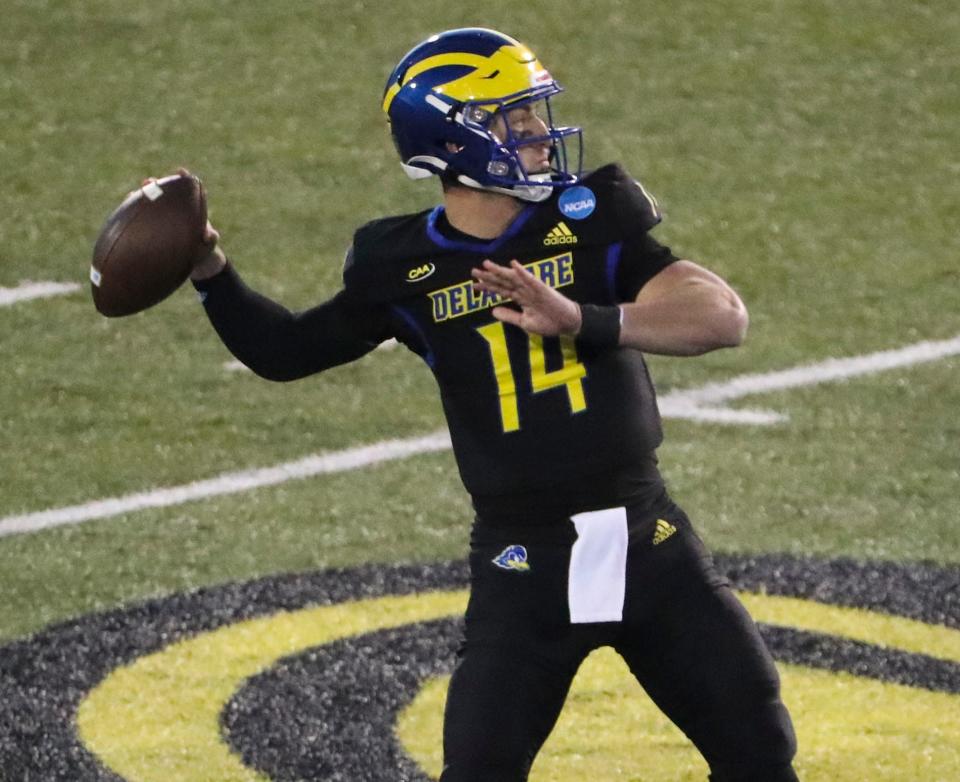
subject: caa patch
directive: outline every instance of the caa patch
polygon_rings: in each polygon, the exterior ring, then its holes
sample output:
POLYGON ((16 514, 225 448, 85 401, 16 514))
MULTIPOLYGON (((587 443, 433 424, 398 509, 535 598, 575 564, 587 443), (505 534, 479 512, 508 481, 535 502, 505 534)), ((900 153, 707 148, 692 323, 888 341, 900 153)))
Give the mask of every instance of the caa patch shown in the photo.
POLYGON ((430 276, 436 271, 436 267, 434 263, 425 263, 420 266, 412 268, 407 272, 406 279, 407 282, 417 282, 425 279, 430 276))
POLYGON ((510 545, 492 560, 492 563, 503 569, 523 572, 529 571, 530 566, 527 560, 527 552, 524 546, 520 545, 510 545))
POLYGON ((581 220, 587 218, 596 208, 596 198, 592 190, 583 186, 576 186, 563 191, 558 200, 558 208, 564 216, 574 220, 581 220))

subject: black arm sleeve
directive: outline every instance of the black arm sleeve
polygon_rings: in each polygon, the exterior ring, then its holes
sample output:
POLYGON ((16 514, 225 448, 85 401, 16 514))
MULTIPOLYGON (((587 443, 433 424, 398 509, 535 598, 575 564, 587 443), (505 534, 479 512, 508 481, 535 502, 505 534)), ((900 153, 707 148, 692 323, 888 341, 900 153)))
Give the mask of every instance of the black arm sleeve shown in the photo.
POLYGON ((644 232, 624 242, 616 279, 617 293, 620 302, 633 301, 643 286, 658 273, 678 259, 668 246, 662 245, 648 233, 644 232))
POLYGON ((234 356, 261 377, 278 381, 294 380, 358 358, 371 351, 386 337, 386 317, 382 311, 355 303, 342 291, 331 299, 306 311, 295 313, 247 287, 232 265, 228 264, 223 271, 211 278, 193 283, 201 296, 207 315, 221 339, 234 356))

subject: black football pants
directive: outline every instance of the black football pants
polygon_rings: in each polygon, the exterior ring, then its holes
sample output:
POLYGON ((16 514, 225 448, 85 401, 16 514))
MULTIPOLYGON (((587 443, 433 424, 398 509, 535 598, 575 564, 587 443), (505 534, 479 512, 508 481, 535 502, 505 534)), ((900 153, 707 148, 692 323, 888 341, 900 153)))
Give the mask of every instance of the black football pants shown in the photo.
POLYGON ((444 769, 440 782, 524 782, 536 755, 557 720, 578 665, 594 649, 608 644, 621 655, 653 701, 690 739, 709 764, 712 782, 792 782, 797 779, 791 764, 797 746, 790 717, 780 698, 778 673, 754 623, 718 572, 683 512, 671 503, 656 512, 627 510, 622 620, 571 624, 572 546, 579 536, 571 521, 551 526, 501 528, 479 521, 475 527, 471 556, 472 589, 466 619, 466 635, 448 693, 444 727, 444 769), (517 566, 517 547, 522 545, 526 560, 517 566))

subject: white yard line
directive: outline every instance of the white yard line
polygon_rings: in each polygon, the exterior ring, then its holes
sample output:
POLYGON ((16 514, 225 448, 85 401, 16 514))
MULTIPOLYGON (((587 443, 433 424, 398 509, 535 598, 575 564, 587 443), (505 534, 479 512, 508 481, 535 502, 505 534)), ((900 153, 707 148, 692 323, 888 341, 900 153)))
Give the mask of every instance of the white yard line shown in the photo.
MULTIPOLYGON (((449 434, 444 430, 419 437, 402 440, 390 440, 330 453, 313 455, 273 467, 236 472, 180 486, 159 489, 71 506, 0 518, 0 536, 30 532, 133 512, 149 508, 165 507, 212 497, 238 493, 323 474, 345 471, 425 453, 450 449, 449 434)), ((716 422, 765 424, 786 419, 778 413, 725 408, 717 405, 747 396, 835 381, 938 360, 960 354, 960 336, 948 340, 918 343, 907 347, 843 359, 833 359, 776 372, 742 375, 724 383, 714 383, 693 389, 670 392, 661 398, 661 410, 664 416, 716 422)))
POLYGON ((767 424, 787 420, 785 415, 770 411, 760 410, 728 409, 720 404, 748 396, 836 381, 937 360, 960 354, 960 335, 951 339, 939 341, 925 341, 901 348, 841 359, 829 359, 815 364, 803 365, 786 370, 738 376, 729 381, 709 384, 695 389, 674 391, 663 395, 659 400, 662 414, 666 417, 718 422, 767 424))
POLYGON ((45 298, 73 293, 82 287, 76 283, 46 282, 36 282, 26 281, 14 288, 0 287, 0 306, 7 306, 32 299, 45 298))
POLYGON ((0 519, 0 536, 35 531, 51 527, 74 524, 146 509, 177 505, 195 500, 238 493, 319 475, 345 471, 420 454, 450 449, 449 432, 443 430, 422 437, 385 441, 335 452, 312 455, 299 460, 265 468, 226 473, 214 478, 176 486, 0 519))

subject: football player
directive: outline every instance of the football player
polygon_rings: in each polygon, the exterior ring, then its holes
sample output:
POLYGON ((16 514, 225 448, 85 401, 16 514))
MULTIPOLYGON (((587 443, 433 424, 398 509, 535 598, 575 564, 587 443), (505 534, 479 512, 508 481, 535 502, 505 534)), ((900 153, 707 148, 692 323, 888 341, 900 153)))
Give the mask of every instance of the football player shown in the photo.
POLYGON ((264 378, 296 379, 360 357, 393 336, 422 358, 437 379, 461 477, 476 510, 471 537, 471 589, 463 643, 446 701, 442 782, 518 782, 527 778, 533 759, 554 725, 578 666, 593 649, 607 644, 619 652, 648 694, 704 755, 714 782, 784 782, 794 779, 795 735, 780 693, 777 671, 755 625, 714 565, 683 511, 668 496, 655 453, 662 439, 656 396, 642 354, 693 355, 741 344, 748 315, 738 295, 717 275, 675 254, 649 234, 662 219, 655 200, 620 165, 610 164, 585 174, 580 169, 581 129, 555 125, 552 102, 562 88, 526 46, 496 31, 470 28, 435 34, 405 55, 388 79, 382 103, 403 168, 412 178, 440 177, 443 203, 428 211, 377 220, 357 229, 345 263, 342 290, 314 308, 297 314, 249 289, 210 233, 211 251, 192 274, 214 328, 237 358, 264 378))

